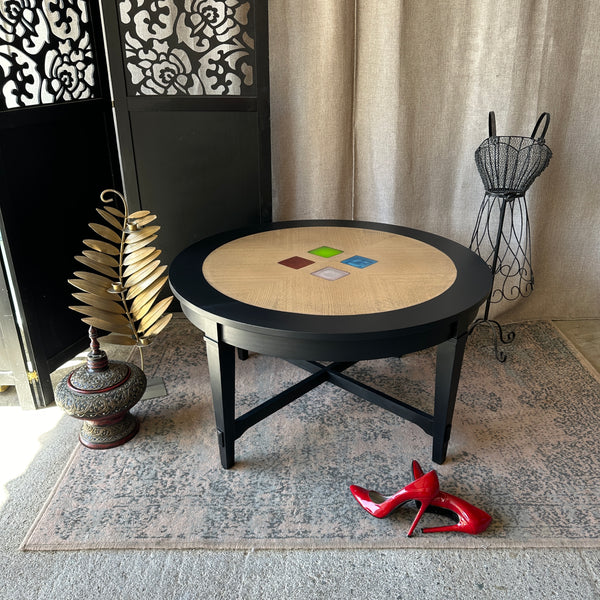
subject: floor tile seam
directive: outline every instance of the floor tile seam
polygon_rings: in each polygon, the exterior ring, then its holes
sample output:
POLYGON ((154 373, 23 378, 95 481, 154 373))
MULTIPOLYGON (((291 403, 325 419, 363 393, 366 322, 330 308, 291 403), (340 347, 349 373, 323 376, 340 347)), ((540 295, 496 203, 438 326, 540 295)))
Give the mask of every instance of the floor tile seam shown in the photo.
POLYGON ((238 600, 244 600, 247 596, 248 591, 249 590, 245 589, 246 576, 248 572, 250 560, 254 552, 254 548, 247 549, 249 550, 244 550, 245 556, 244 561, 242 567, 242 574, 237 596, 238 600))
POLYGON ((600 373, 577 346, 574 340, 557 326, 554 321, 548 321, 554 330, 560 337, 571 352, 595 380, 600 383, 600 373))
POLYGON ((580 557, 589 576, 590 581, 593 586, 594 587, 598 597, 600 598, 600 576, 593 568, 589 561, 585 550, 578 550, 577 552, 580 557))

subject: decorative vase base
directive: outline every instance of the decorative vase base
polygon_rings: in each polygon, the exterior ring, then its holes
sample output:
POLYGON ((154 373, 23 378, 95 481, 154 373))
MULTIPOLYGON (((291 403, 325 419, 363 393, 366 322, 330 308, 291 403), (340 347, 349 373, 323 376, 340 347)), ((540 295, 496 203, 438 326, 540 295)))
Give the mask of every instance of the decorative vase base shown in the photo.
POLYGON ((112 415, 108 417, 94 420, 85 420, 79 435, 79 439, 82 445, 92 449, 107 449, 116 447, 124 444, 133 438, 138 432, 140 427, 138 420, 128 411, 116 415, 112 415))
POLYGON ((109 361, 104 351, 100 349, 97 340, 97 333, 94 327, 90 327, 91 350, 88 354, 86 363, 74 370, 61 380, 55 389, 55 401, 67 414, 83 421, 79 436, 80 443, 91 449, 107 449, 122 445, 134 437, 139 429, 139 422, 129 411, 142 397, 147 385, 146 377, 141 369, 134 364, 117 361, 109 361))

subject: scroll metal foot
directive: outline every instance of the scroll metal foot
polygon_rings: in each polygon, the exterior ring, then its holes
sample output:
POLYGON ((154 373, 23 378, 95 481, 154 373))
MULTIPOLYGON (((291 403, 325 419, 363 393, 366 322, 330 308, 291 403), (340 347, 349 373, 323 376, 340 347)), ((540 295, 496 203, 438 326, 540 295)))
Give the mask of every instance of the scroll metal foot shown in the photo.
POLYGON ((469 336, 478 325, 486 325, 491 329, 493 336, 494 351, 496 358, 499 362, 506 362, 507 356, 505 352, 499 348, 499 341, 503 344, 509 344, 513 342, 515 338, 515 332, 513 331, 507 332, 505 335, 499 322, 488 319, 477 319, 472 325, 468 332, 469 336))

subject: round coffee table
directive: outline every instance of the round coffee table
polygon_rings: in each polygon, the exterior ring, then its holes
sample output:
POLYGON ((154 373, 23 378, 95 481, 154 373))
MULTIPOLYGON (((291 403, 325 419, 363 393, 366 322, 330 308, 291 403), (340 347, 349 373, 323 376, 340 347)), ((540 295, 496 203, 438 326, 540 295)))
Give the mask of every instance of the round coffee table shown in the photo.
POLYGON ((468 329, 491 290, 492 273, 482 259, 463 246, 439 236, 399 226, 357 221, 295 221, 260 225, 217 235, 192 245, 177 256, 170 267, 170 285, 188 319, 205 334, 221 462, 226 469, 234 465, 234 442, 249 428, 327 380, 416 424, 433 437, 432 460, 441 464, 446 456, 454 407, 468 329), (433 416, 350 378, 342 372, 358 361, 401 355, 438 345, 433 416), (243 359, 249 351, 285 358, 308 371, 310 376, 241 416, 235 417, 235 348, 243 359))

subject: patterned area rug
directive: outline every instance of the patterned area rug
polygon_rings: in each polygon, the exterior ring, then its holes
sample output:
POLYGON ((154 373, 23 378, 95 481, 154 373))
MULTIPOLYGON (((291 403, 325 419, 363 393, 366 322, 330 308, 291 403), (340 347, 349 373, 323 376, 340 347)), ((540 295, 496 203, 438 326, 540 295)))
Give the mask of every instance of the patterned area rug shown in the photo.
MULTIPOLYGON (((516 325, 516 341, 508 347, 509 359, 503 365, 494 360, 488 330, 479 327, 468 342, 447 461, 437 468, 442 488, 492 513, 491 527, 478 537, 458 533, 405 535, 415 513, 414 507, 403 506, 385 520, 374 519, 361 509, 347 490, 352 482, 388 494, 409 483, 411 459, 417 459, 425 469, 431 469, 431 438, 415 425, 326 383, 247 431, 236 443, 236 464, 230 471, 220 468, 203 337, 183 316, 174 320, 145 354, 146 373, 164 378, 168 396, 142 401, 132 410, 141 420, 141 432, 128 444, 105 452, 77 446, 59 481, 22 545, 25 550, 52 550, 114 548, 327 548, 600 547, 600 455, 598 446, 600 385, 598 378, 579 361, 574 351, 549 322, 533 322, 516 325)), ((401 358, 357 363, 348 374, 430 412, 434 377, 434 351, 427 350, 401 358)), ((303 371, 278 359, 251 354, 249 359, 238 363, 239 406, 245 410, 304 377, 303 371)), ((420 525, 450 524, 444 517, 426 514, 420 525)))

